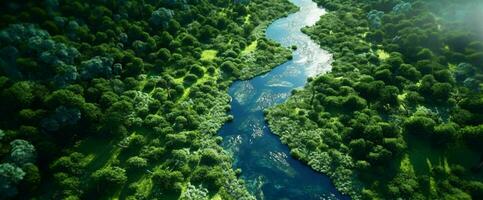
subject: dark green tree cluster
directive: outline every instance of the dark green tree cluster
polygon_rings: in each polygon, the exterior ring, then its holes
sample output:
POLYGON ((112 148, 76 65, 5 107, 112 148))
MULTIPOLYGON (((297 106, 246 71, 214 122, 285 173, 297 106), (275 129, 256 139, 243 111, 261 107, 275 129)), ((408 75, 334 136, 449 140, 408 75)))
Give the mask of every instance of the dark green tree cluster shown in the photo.
POLYGON ((270 21, 294 11, 295 7, 285 0, 264 0, 240 1, 220 0, 102 1, 58 0, 26 1, 1 1, 0 6, 0 110, 0 171, 1 199, 43 198, 48 199, 87 199, 110 198, 133 199, 185 199, 193 197, 232 199, 253 199, 232 169, 231 158, 218 144, 221 140, 215 133, 228 118, 229 98, 225 90, 234 79, 251 77, 273 67, 287 59, 291 51, 263 38, 263 32, 270 21))

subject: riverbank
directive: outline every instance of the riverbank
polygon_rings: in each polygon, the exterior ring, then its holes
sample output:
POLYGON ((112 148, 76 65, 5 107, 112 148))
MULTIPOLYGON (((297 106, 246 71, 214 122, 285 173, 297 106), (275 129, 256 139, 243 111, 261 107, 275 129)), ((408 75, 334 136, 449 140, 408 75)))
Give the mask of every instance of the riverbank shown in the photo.
MULTIPOLYGON (((479 86, 461 83, 477 78, 481 84, 481 70, 476 70, 475 52, 478 30, 468 31, 470 20, 455 20, 450 23, 434 16, 451 14, 443 9, 431 9, 434 2, 422 2, 385 4, 350 1, 334 1, 318 0, 319 4, 331 10, 316 25, 303 30, 334 55, 333 70, 327 74, 313 78, 304 88, 295 92, 286 103, 269 109, 266 116, 272 130, 290 147, 293 156, 305 162, 314 169, 329 175, 339 190, 355 199, 445 199, 449 198, 472 199, 481 198, 482 185, 482 173, 471 169, 480 162, 481 149, 474 144, 482 144, 481 131, 481 112, 474 109, 481 104, 479 86), (464 70, 475 70, 476 76, 465 74, 464 70), (460 49, 460 44, 468 49, 460 49)), ((459 6, 448 3, 447 7, 459 6)))
MULTIPOLYGON (((332 69, 325 74, 315 74, 314 78, 309 79, 310 82, 302 89, 295 90, 290 98, 283 104, 267 109, 266 118, 271 129, 275 134, 279 136, 281 141, 289 146, 291 155, 295 158, 299 159, 320 173, 327 174, 331 179, 339 191, 350 196, 354 199, 359 199, 362 189, 356 178, 356 174, 351 170, 355 164, 352 158, 344 154, 344 147, 339 146, 341 137, 337 132, 342 130, 342 124, 336 120, 327 120, 328 126, 332 126, 336 132, 317 127, 317 125, 306 117, 320 115, 321 110, 313 110, 312 105, 315 98, 314 93, 315 88, 312 88, 314 80, 323 77, 342 81, 353 78, 356 72, 352 72, 348 67, 352 66, 351 62, 359 62, 350 55, 344 55, 341 51, 340 43, 352 44, 356 44, 365 39, 361 36, 368 30, 362 26, 355 24, 348 24, 342 20, 346 12, 342 13, 330 10, 313 26, 304 28, 303 32, 309 35, 313 39, 318 42, 321 47, 328 50, 333 56, 332 69), (317 32, 318 36, 314 38, 313 31, 319 31, 318 27, 324 27, 324 32, 317 32)), ((361 13, 351 9, 356 6, 348 6, 343 8, 356 15, 361 13)), ((320 5, 331 7, 328 3, 320 5)), ((366 46, 368 45, 363 43, 357 45, 366 46)))
POLYGON ((264 109, 284 102, 295 88, 302 87, 310 76, 330 70, 331 55, 323 50, 306 35, 301 32, 301 28, 315 24, 325 11, 309 0, 294 0, 293 3, 300 7, 300 11, 271 23, 266 33, 266 37, 279 43, 286 47, 297 46, 293 54, 293 59, 273 69, 267 73, 248 80, 234 82, 229 89, 229 93, 232 98, 231 107, 232 120, 223 126, 219 133, 224 139, 222 144, 233 156, 235 160, 235 167, 241 169, 241 176, 252 193, 259 199, 318 199, 322 198, 337 199, 346 199, 347 197, 340 194, 335 188, 327 176, 317 173, 299 161, 292 158, 289 154, 289 149, 274 135, 270 132, 263 116, 264 109))

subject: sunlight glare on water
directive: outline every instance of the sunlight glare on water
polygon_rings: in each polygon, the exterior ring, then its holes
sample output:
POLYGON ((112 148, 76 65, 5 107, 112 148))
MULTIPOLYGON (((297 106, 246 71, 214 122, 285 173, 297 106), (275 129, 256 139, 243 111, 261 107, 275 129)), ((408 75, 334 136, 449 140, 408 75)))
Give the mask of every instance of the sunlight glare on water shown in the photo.
POLYGON ((304 86, 308 77, 324 73, 330 70, 331 55, 326 51, 322 49, 306 35, 302 33, 300 29, 306 26, 314 25, 326 11, 310 0, 291 0, 291 2, 300 7, 300 11, 272 23, 267 29, 266 37, 276 41, 287 47, 294 45, 298 48, 293 54, 293 59, 277 67, 266 74, 244 81, 236 81, 229 89, 229 93, 233 98, 230 114, 234 117, 233 121, 226 123, 220 131, 220 135, 224 138, 222 145, 232 154, 235 160, 234 167, 242 169, 242 177, 245 181, 248 188, 258 199, 302 199, 306 200, 317 199, 348 199, 348 197, 340 194, 333 185, 328 177, 314 171, 309 167, 291 157, 288 147, 280 142, 279 138, 270 131, 264 119, 263 110, 267 108, 284 102, 290 95, 292 90, 304 86))

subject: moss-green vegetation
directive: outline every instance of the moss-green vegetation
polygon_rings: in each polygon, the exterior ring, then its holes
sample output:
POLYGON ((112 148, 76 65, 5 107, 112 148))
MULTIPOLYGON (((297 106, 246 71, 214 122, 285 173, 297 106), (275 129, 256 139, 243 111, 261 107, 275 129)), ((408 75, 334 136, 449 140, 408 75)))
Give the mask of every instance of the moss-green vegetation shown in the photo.
POLYGON ((263 38, 262 34, 268 23, 296 9, 287 0, 267 0, 233 1, 229 0, 141 1, 48 0, 44 1, 1 1, 0 9, 0 199, 212 199, 253 199, 233 169, 231 157, 218 145, 222 140, 215 133, 229 117, 226 113, 229 109, 227 87, 233 80, 251 77, 285 61, 291 51, 263 38), (258 40, 258 45, 249 45, 258 40))
POLYGON ((284 48, 278 44, 272 41, 263 38, 254 41, 243 50, 240 54, 240 59, 245 60, 246 66, 240 72, 240 79, 249 79, 255 75, 267 72, 279 64, 282 63, 288 59, 291 59, 291 51, 284 48), (258 63, 271 63, 267 65, 261 65, 258 63), (270 46, 276 46, 276 48, 266 48, 270 46), (268 55, 272 55, 276 52, 275 56, 266 56, 268 55))
POLYGON ((214 50, 204 50, 201 55, 201 60, 206 61, 212 61, 216 58, 218 51, 214 50))
POLYGON ((417 0, 406 2, 395 0, 367 1, 319 0, 317 2, 331 11, 314 26, 303 30, 324 48, 330 50, 334 56, 332 72, 310 79, 305 88, 295 91, 287 102, 268 110, 267 118, 271 128, 290 148, 293 156, 302 160, 316 170, 328 174, 340 190, 356 199, 483 199, 483 125, 483 95, 481 91, 483 43, 481 39, 481 25, 476 25, 481 17, 482 3, 476 0, 458 1, 429 1, 417 0))
POLYGON ((389 58, 390 56, 388 53, 383 50, 379 49, 376 51, 376 53, 379 59, 384 61, 385 60, 389 58))
POLYGON ((249 54, 253 52, 257 49, 258 44, 258 40, 256 40, 254 41, 247 46, 245 48, 241 53, 242 56, 249 54))

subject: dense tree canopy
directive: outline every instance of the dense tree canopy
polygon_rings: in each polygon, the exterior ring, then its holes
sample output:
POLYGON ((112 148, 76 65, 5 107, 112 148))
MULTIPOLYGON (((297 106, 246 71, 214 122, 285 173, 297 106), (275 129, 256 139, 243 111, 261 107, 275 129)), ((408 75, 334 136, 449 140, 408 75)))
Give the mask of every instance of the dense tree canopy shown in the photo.
POLYGON ((189 199, 195 198, 252 199, 232 167, 232 160, 220 146, 215 133, 228 118, 229 100, 225 90, 233 80, 249 78, 266 71, 287 60, 290 51, 271 41, 266 41, 262 34, 269 22, 297 9, 286 0, 273 0, 231 1, 227 0, 99 1, 58 0, 28 1, 1 1, 0 6, 0 98, 0 171, 1 198, 22 199, 40 198, 51 199, 96 199, 100 198, 141 199, 189 199), (252 43, 260 43, 262 48, 246 48, 252 43))
POLYGON ((317 3, 331 11, 312 27, 305 28, 304 32, 335 55, 331 72, 310 79, 308 84, 285 103, 268 110, 267 118, 271 128, 291 149, 292 155, 306 162, 313 168, 329 175, 338 189, 356 199, 478 199, 482 192, 476 192, 472 187, 481 184, 481 157, 483 151, 477 146, 483 144, 480 132, 482 111, 481 104, 481 63, 479 57, 481 38, 474 22, 479 20, 476 7, 481 8, 481 2, 471 0, 459 2, 443 1, 399 1, 395 0, 363 1, 318 0, 317 3), (463 20, 454 12, 465 13, 468 17, 463 20))
MULTIPOLYGON (((268 22, 297 10, 287 0, 184 0, 140 1, 50 0, 40 1, 0 1, 0 199, 253 199, 233 168, 231 156, 219 145, 221 140, 215 135, 224 122, 231 119, 227 114, 230 100, 226 90, 233 80, 252 78, 291 58, 291 51, 263 37, 268 22)), ((330 176, 339 190, 357 199, 482 199, 483 98, 481 91, 483 52, 480 3, 476 0, 453 1, 447 0, 362 0, 315 0, 318 4, 330 10, 313 26, 302 30, 334 55, 332 72, 311 78, 304 89, 297 90, 286 103, 268 110, 267 117, 271 128, 290 147, 292 156, 305 162, 313 168, 330 176)))

